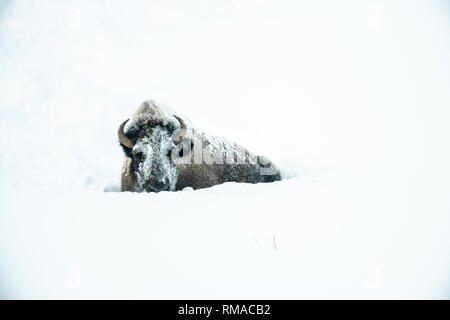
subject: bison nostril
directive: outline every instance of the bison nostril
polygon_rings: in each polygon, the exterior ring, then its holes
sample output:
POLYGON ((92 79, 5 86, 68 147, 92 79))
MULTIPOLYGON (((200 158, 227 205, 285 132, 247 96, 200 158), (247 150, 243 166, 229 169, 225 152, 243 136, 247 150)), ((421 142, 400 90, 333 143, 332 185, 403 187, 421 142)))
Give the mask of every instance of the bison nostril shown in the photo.
POLYGON ((165 180, 156 180, 151 183, 152 190, 153 189, 156 191, 160 191, 166 188, 166 184, 165 180))

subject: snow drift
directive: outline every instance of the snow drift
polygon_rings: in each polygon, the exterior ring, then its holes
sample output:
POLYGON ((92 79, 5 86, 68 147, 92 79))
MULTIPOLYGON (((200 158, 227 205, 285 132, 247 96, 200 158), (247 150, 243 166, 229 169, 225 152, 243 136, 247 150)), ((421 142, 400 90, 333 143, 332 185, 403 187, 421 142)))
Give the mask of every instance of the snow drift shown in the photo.
POLYGON ((137 1, 126 5, 120 1, 1 1, 0 11, 0 298, 449 298, 450 253, 450 92, 450 48, 448 4, 444 1, 347 1, 343 2, 253 1, 137 1), (255 185, 229 183, 204 190, 154 194, 118 193, 122 156, 116 137, 117 127, 146 98, 160 99, 192 119, 198 126, 243 145, 258 154, 264 154, 283 170, 288 179, 271 184, 255 185))

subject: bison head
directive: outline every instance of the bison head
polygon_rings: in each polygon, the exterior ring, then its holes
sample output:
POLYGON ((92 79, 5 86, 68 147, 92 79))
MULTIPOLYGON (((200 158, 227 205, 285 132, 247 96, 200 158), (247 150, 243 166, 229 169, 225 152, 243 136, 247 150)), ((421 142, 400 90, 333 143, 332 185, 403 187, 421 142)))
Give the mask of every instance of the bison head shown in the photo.
POLYGON ((132 117, 121 124, 118 131, 119 140, 126 156, 125 166, 122 178, 123 186, 125 177, 126 184, 122 188, 129 191, 142 192, 154 192, 174 190, 177 182, 178 174, 177 159, 181 151, 180 144, 183 140, 186 132, 186 124, 182 119, 172 113, 168 113, 167 109, 159 108, 155 101, 150 100, 143 103, 132 117))

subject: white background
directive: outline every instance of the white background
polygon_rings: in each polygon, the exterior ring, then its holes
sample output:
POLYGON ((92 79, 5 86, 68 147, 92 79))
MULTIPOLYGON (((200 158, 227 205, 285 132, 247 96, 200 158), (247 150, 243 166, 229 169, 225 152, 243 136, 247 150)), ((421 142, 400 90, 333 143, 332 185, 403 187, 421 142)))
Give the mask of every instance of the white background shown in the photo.
POLYGON ((447 1, 161 1, 22 1, 0 0, 0 257, 0 298, 435 298, 450 298, 450 6, 447 1), (118 193, 122 158, 116 135, 117 127, 148 97, 169 104, 204 130, 225 137, 273 160, 287 177, 282 182, 260 185, 227 184, 193 192, 140 194, 118 193))

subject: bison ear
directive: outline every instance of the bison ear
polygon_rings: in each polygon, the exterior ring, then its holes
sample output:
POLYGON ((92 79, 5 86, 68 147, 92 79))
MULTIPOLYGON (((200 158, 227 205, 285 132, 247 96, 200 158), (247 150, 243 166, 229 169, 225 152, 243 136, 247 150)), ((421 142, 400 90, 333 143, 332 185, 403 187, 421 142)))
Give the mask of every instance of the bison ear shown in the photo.
POLYGON ((125 157, 125 158, 122 171, 121 184, 121 192, 128 191, 134 192, 134 185, 135 185, 134 181, 134 177, 132 173, 131 167, 133 159, 129 157, 125 157))

